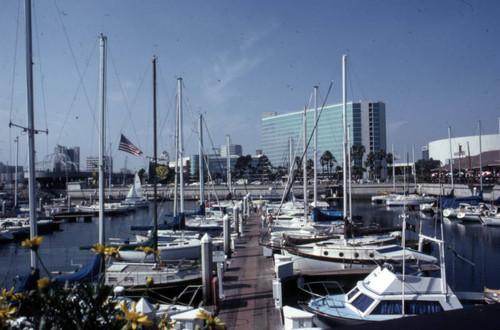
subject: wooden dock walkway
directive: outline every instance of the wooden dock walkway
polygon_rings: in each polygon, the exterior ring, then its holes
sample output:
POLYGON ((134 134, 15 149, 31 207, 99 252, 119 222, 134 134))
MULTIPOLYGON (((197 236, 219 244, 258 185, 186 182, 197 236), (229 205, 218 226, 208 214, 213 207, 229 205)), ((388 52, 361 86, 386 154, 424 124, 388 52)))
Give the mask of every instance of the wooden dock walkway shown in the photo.
POLYGON ((221 302, 218 317, 221 321, 226 322, 227 329, 282 329, 281 312, 275 308, 272 289, 272 281, 274 277, 272 258, 267 258, 263 256, 262 248, 259 244, 259 235, 261 223, 260 214, 254 214, 248 216, 244 229, 243 236, 236 241, 235 250, 224 276, 223 286, 225 297, 221 302))

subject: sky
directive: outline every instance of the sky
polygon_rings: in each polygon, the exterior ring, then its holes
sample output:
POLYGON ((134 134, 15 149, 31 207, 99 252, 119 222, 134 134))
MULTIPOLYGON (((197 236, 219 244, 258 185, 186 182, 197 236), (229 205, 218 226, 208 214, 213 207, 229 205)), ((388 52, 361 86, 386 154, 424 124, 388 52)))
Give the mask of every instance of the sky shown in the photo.
MULTIPOLYGON (((173 156, 173 143, 177 78, 183 78, 183 129, 185 156, 198 153, 197 121, 200 113, 204 118, 204 146, 207 151, 225 144, 228 134, 232 143, 243 145, 243 154, 254 154, 261 146, 261 115, 265 112, 287 113, 300 110, 309 104, 314 85, 319 86, 319 103, 338 104, 342 102, 341 57, 347 53, 347 101, 369 100, 386 102, 387 150, 394 144, 396 154, 416 150, 432 141, 447 138, 449 126, 453 137, 477 135, 480 120, 482 134, 495 134, 499 132, 500 100, 500 2, 487 0, 312 0, 308 1, 288 0, 135 1, 129 0, 48 0, 33 2, 33 40, 35 127, 50 133, 36 135, 36 161, 41 165, 50 163, 55 146, 80 147, 80 166, 83 171, 86 157, 98 155, 99 35, 104 34, 108 41, 106 112, 106 143, 114 159, 114 171, 124 167, 136 171, 146 166, 149 157, 153 155, 153 90, 152 57, 157 55, 158 153, 166 151, 173 156), (121 133, 144 152, 144 157, 133 156, 117 149, 121 133)), ((23 1, 0 0, 0 162, 14 165, 16 161, 15 137, 19 136, 19 165, 28 165, 26 134, 8 122, 27 127, 25 61, 25 37, 23 1)))

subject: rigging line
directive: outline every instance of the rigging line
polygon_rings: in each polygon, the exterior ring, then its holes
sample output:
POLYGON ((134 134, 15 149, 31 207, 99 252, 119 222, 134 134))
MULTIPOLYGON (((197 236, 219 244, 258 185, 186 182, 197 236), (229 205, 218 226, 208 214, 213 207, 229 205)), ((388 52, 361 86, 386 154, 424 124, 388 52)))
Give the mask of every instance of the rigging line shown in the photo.
MULTIPOLYGON (((34 15, 34 21, 35 33, 37 41, 36 45, 37 49, 39 65, 40 75, 41 93, 42 97, 43 111, 45 119, 45 127, 47 131, 48 125, 47 116, 46 105, 44 82, 44 76, 42 67, 42 59, 40 49, 40 39, 38 35, 38 28, 36 10, 35 6, 36 7, 35 3, 33 3, 34 15)), ((49 147, 48 142, 48 134, 46 134, 46 153, 48 154, 49 147)))
MULTIPOLYGON (((364 91, 361 81, 358 77, 357 73, 355 70, 353 64, 352 66, 352 61, 348 61, 347 66, 348 64, 348 68, 347 73, 352 73, 352 75, 354 79, 349 79, 350 84, 351 88, 351 91, 354 91, 352 80, 355 80, 359 86, 363 99, 368 99, 366 98, 366 94, 364 91)), ((354 92, 351 93, 352 96, 352 100, 354 100, 354 92)))
MULTIPOLYGON (((333 85, 333 81, 331 81, 325 100, 323 102, 322 106, 315 123, 313 131, 309 137, 308 141, 307 142, 305 150, 302 154, 301 158, 300 159, 300 164, 302 164, 302 162, 306 153, 313 136, 314 136, 314 131, 317 127, 320 118, 331 90, 333 85)), ((287 181, 287 186, 281 202, 280 207, 278 210, 278 213, 281 209, 281 204, 283 204, 285 196, 289 194, 291 188, 291 184, 289 186, 287 181)), ((294 182, 296 174, 299 171, 294 171, 292 174, 293 177, 290 183, 294 182)), ((290 179, 290 174, 289 177, 290 179)))
POLYGON ((115 75, 117 79, 119 88, 122 95, 123 100, 128 115, 124 120, 122 125, 120 129, 120 132, 122 132, 125 125, 130 118, 130 120, 131 124, 135 135, 139 145, 140 145, 137 135, 136 128, 135 130, 134 122, 131 115, 129 103, 127 101, 122 82, 118 73, 116 62, 114 59, 113 54, 111 50, 111 47, 108 46, 108 53, 111 60, 112 66, 114 70, 115 75))
MULTIPOLYGON (((168 92, 166 80, 164 75, 163 72, 161 64, 158 63, 158 71, 160 78, 161 81, 164 87, 167 92, 165 95, 170 95, 170 98, 167 97, 166 100, 165 109, 169 109, 171 111, 166 111, 166 113, 161 122, 160 120, 160 129, 159 133, 160 141, 162 140, 161 138, 163 135, 164 128, 166 127, 166 124, 165 124, 170 117, 168 117, 176 112, 171 110, 176 108, 174 106, 176 98, 176 92, 177 94, 176 88, 172 88, 170 93, 168 93, 168 92)), ((171 139, 167 140, 171 141, 171 139)), ((175 121, 175 118, 174 120, 171 121, 175 121)))
MULTIPOLYGON (((56 0, 53 0, 58 16, 60 22, 65 36, 66 41, 70 50, 70 52, 80 80, 83 80, 83 77, 81 73, 75 56, 74 51, 71 45, 69 37, 65 26, 61 15, 61 12, 58 7, 57 4, 56 0)), ((94 109, 91 104, 90 101, 87 91, 85 87, 85 83, 84 85, 82 81, 82 84, 85 96, 93 118, 95 127, 97 128, 98 127, 97 120, 96 118, 94 109)))
MULTIPOLYGON (((18 1, 18 14, 16 22, 17 22, 16 28, 15 41, 14 49, 13 68, 12 70, 11 93, 10 111, 9 118, 11 122, 12 118, 12 117, 14 94, 15 79, 17 51, 18 43, 18 34, 20 17, 21 5, 21 1, 18 1)), ((9 127, 9 160, 10 164, 12 164, 12 143, 10 143, 10 141, 12 141, 11 135, 11 131, 12 127, 9 127)))
MULTIPOLYGON (((208 127, 206 123, 205 118, 203 118, 203 121, 205 125, 206 130, 205 131, 207 134, 209 138, 211 146, 213 151, 215 151, 215 146, 214 146, 212 138, 208 129, 208 127)), ((215 157, 216 155, 216 162, 219 167, 220 173, 223 173, 223 170, 221 165, 221 161, 218 155, 215 154, 215 152, 214 153, 215 157)), ((230 191, 228 186, 226 182, 226 188, 229 193, 230 191)))
MULTIPOLYGON (((185 101, 188 108, 191 119, 192 128, 190 131, 190 136, 187 140, 190 145, 192 140, 193 142, 192 136, 196 134, 195 130, 193 130, 193 127, 197 127, 197 121, 194 117, 192 106, 189 99, 187 89, 183 80, 182 85, 182 86, 184 90, 183 96, 185 97, 185 101)), ((187 150, 190 148, 185 146, 184 144, 184 149, 187 150)))
MULTIPOLYGON (((73 96, 69 109, 66 114, 66 116, 60 131, 59 130, 59 135, 56 141, 57 145, 58 144, 62 136, 63 132, 68 120, 69 120, 69 116, 74 105, 77 99, 76 97, 79 91, 80 87, 83 83, 83 80, 80 80, 78 85, 73 96)), ((90 58, 92 58, 94 53, 97 48, 97 43, 94 43, 94 47, 92 49, 91 53, 87 62, 87 64, 83 73, 85 77, 85 75, 87 71, 90 66, 90 58)))

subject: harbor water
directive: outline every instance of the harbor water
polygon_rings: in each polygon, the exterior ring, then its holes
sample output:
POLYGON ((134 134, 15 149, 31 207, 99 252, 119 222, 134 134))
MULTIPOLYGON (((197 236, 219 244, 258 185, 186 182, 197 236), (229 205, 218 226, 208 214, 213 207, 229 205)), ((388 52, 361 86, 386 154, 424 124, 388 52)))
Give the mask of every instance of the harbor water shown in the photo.
MULTIPOLYGON (((360 225, 367 226, 371 225, 390 226, 400 225, 405 213, 408 224, 414 225, 416 232, 420 229, 428 236, 440 238, 442 225, 444 234, 446 261, 446 272, 448 284, 456 291, 482 291, 484 287, 500 290, 500 279, 497 275, 500 268, 500 227, 486 227, 477 222, 459 222, 455 220, 441 219, 437 216, 432 217, 417 211, 405 211, 401 208, 388 208, 383 205, 373 205, 368 201, 353 201, 353 215, 361 215, 360 225)), ((62 222, 59 230, 44 236, 44 240, 39 250, 39 254, 45 268, 50 272, 72 272, 80 265, 85 265, 93 259, 94 252, 87 250, 80 250, 81 246, 94 245, 98 240, 98 218, 94 217, 91 222, 62 222)), ((30 267, 30 251, 21 245, 21 241, 0 244, 0 287, 9 288, 13 285, 16 276, 28 274, 30 267)), ((130 225, 150 225, 153 220, 152 206, 150 209, 141 209, 124 215, 105 217, 105 233, 107 240, 113 238, 133 240, 136 233, 130 230, 130 225)), ((159 223, 168 219, 163 215, 172 211, 172 202, 159 203, 159 223)), ((186 202, 185 209, 190 210, 196 208, 196 202, 186 202)), ((48 274, 40 267, 42 278, 48 274)), ((436 247, 432 252, 437 258, 438 252, 436 247)), ((408 236, 417 236, 408 232, 408 236)))

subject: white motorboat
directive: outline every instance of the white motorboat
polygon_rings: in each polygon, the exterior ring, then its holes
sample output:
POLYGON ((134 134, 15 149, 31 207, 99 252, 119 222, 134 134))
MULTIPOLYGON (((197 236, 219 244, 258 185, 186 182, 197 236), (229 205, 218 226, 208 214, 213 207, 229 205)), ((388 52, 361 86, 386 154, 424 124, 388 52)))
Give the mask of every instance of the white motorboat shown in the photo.
MULTIPOLYGON (((478 303, 486 303, 485 299, 492 299, 498 301, 493 295, 485 292, 470 292, 454 293, 446 283, 444 274, 445 270, 443 259, 441 265, 441 277, 434 277, 404 274, 398 274, 389 266, 378 266, 363 280, 357 282, 356 286, 346 294, 341 293, 341 289, 336 293, 324 292, 320 294, 313 289, 320 283, 311 283, 303 284, 301 288, 313 297, 306 302, 300 303, 303 309, 314 314, 316 318, 315 322, 317 326, 328 328, 346 325, 354 325, 363 323, 389 320, 403 317, 435 313, 463 308, 462 301, 478 303)), ((439 243, 441 256, 444 256, 443 242, 432 238, 425 237, 439 243)), ((322 282, 322 288, 332 288, 332 282, 328 283, 322 282)))
POLYGON ((389 206, 414 206, 435 201, 434 197, 425 196, 421 196, 416 194, 411 194, 409 195, 389 195, 386 199, 386 205, 389 206))

